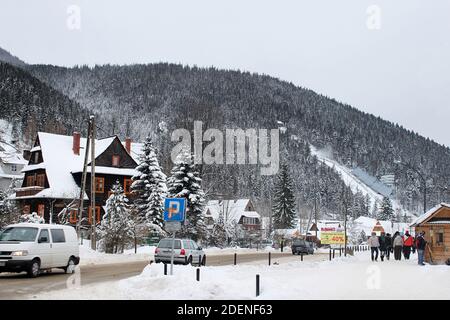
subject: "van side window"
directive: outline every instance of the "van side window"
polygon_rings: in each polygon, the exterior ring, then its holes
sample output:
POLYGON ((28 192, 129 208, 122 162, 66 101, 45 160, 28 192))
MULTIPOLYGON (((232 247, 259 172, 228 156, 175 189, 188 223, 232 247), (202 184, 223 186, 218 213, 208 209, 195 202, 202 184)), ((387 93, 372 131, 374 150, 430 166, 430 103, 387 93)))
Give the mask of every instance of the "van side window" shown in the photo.
POLYGON ((51 229, 51 232, 53 243, 62 243, 66 242, 65 239, 64 231, 61 229, 51 229))
POLYGON ((191 240, 190 243, 191 241, 191 245, 193 250, 197 250, 198 246, 199 245, 195 244, 197 243, 191 240))
POLYGON ((49 237, 49 233, 47 229, 42 229, 39 236, 38 241, 41 243, 49 243, 50 241, 49 237), (41 241, 43 240, 40 240, 44 238, 46 238, 46 241, 41 241))

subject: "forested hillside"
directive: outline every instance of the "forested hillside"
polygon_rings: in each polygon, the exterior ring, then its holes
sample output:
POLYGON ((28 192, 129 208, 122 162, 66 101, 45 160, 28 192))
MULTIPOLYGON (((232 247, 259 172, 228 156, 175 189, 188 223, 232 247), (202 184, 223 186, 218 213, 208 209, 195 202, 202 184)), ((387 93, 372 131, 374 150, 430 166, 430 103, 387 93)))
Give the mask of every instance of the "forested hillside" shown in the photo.
MULTIPOLYGON (((305 161, 312 161, 307 151, 308 142, 317 147, 331 146, 336 160, 349 166, 360 166, 375 176, 396 173, 398 178, 399 196, 402 202, 411 209, 421 211, 422 195, 418 177, 395 165, 394 160, 403 160, 419 168, 428 177, 429 203, 437 203, 447 196, 439 190, 448 183, 450 175, 450 149, 396 125, 314 92, 271 77, 243 72, 208 69, 161 63, 145 65, 81 67, 67 68, 48 66, 30 66, 29 70, 37 77, 59 90, 88 109, 95 110, 110 123, 107 129, 123 136, 128 135, 141 140, 149 133, 158 134, 157 138, 164 155, 170 148, 167 137, 171 130, 177 128, 192 129, 194 120, 202 120, 205 128, 276 128, 280 120, 287 129, 284 139, 285 150, 282 161, 289 163, 299 193, 308 195, 303 199, 311 200, 310 191, 313 185, 321 186, 320 197, 322 205, 331 210, 337 210, 330 199, 339 191, 336 185, 324 180, 331 178, 330 173, 318 178, 318 166, 306 166, 305 161), (159 131, 162 122, 167 125, 168 131, 159 131)), ((226 180, 231 171, 238 180, 220 183, 220 192, 232 195, 253 194, 264 199, 272 185, 247 167, 224 166, 229 168, 207 168, 218 180, 226 180)))
POLYGON ((85 130, 83 122, 88 118, 89 112, 63 94, 47 85, 21 69, 5 63, 0 63, 0 118, 6 120, 12 124, 12 133, 14 141, 21 142, 26 146, 30 145, 36 136, 37 131, 45 131, 66 134, 72 134, 73 130, 85 130))

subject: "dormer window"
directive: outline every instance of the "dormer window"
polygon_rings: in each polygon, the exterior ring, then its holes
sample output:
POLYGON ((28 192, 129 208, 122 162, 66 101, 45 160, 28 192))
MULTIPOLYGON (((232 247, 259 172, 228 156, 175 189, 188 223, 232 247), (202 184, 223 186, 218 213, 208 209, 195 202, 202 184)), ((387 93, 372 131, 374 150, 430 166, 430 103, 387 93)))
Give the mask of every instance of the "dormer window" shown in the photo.
POLYGON ((11 170, 12 172, 16 172, 17 170, 17 165, 16 164, 12 164, 11 166, 11 170))
POLYGON ((119 167, 120 163, 120 156, 118 155, 113 155, 112 158, 112 166, 117 167, 119 167))

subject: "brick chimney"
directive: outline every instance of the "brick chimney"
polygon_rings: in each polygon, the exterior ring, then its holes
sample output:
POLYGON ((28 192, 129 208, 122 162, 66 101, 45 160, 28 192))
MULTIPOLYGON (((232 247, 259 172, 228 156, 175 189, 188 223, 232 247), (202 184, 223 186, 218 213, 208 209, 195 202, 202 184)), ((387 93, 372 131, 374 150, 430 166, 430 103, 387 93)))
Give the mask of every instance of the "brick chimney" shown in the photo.
POLYGON ((131 138, 126 138, 125 142, 125 146, 126 150, 130 155, 131 153, 131 142, 132 142, 131 138))
POLYGON ((73 148, 74 155, 80 155, 80 142, 81 134, 78 132, 74 132, 73 135, 73 148))

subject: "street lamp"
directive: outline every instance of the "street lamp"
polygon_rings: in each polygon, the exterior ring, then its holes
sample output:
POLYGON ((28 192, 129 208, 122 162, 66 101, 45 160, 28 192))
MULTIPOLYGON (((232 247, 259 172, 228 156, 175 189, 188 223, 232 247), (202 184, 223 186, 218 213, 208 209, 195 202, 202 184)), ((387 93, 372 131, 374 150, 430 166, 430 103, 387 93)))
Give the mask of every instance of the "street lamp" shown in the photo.
POLYGON ((423 185, 423 192, 424 198, 423 197, 424 214, 427 210, 427 202, 426 198, 427 194, 426 180, 422 173, 416 168, 411 165, 412 164, 405 163, 399 160, 395 160, 394 163, 397 164, 401 165, 411 170, 417 174, 422 181, 423 185))

